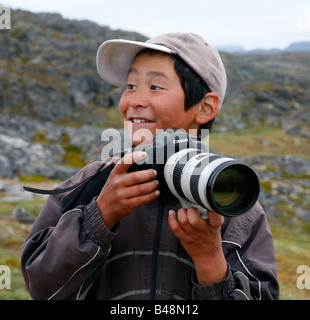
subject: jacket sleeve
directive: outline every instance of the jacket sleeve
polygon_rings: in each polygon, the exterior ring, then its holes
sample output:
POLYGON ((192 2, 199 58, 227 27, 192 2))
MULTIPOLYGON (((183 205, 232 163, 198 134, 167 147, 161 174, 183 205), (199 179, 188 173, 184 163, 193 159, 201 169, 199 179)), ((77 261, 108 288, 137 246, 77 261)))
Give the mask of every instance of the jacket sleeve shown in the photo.
POLYGON ((60 207, 60 195, 53 195, 48 198, 24 244, 22 251, 21 266, 26 285, 33 299, 78 299, 87 288, 92 278, 97 274, 104 265, 111 248, 111 243, 117 234, 109 230, 103 222, 100 216, 99 210, 96 204, 95 198, 86 206, 79 206, 67 212, 62 215, 60 207))
POLYGON ((279 287, 277 279, 277 266, 272 235, 266 217, 265 213, 261 206, 257 203, 253 209, 242 216, 238 217, 225 219, 222 232, 222 243, 224 252, 228 266, 228 274, 226 279, 206 286, 199 286, 193 276, 193 299, 214 299, 237 300, 279 299, 279 287))

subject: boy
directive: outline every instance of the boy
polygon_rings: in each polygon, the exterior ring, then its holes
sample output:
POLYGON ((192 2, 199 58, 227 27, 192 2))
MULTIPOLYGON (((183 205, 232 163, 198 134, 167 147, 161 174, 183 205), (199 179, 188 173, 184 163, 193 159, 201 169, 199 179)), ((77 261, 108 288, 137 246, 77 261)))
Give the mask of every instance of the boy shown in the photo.
MULTIPOLYGON (((120 159, 111 171, 98 195, 61 214, 61 195, 54 195, 49 197, 25 242, 22 255, 22 269, 27 286, 34 299, 257 299, 279 298, 275 259, 272 236, 263 210, 258 203, 248 212, 238 217, 227 218, 208 210, 208 219, 201 219, 198 209, 193 208, 183 209, 177 199, 158 191, 157 171, 151 169, 128 173, 131 163, 141 161, 146 155, 142 152, 135 152, 120 159)), ((131 122, 133 148, 142 141, 135 140, 137 130, 144 129, 155 135, 157 129, 176 127, 186 130, 195 129, 199 132, 204 128, 209 128, 223 102, 226 88, 226 77, 225 70, 218 52, 200 37, 194 34, 172 33, 157 37, 145 43, 122 40, 113 40, 102 43, 97 54, 97 69, 102 78, 114 85, 125 86, 119 105, 122 120, 131 122)), ((92 175, 103 165, 100 160, 88 165, 76 175, 63 183, 60 187, 65 188, 80 182, 92 175)))

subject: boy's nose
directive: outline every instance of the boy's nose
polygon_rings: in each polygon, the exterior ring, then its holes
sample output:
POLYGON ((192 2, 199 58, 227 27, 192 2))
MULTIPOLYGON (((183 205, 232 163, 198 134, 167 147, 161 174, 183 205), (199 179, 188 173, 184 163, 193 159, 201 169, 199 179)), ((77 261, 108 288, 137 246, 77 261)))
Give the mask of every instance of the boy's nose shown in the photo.
POLYGON ((140 107, 147 107, 148 105, 148 101, 147 94, 141 89, 137 89, 135 93, 131 98, 130 102, 130 106, 135 108, 140 107))

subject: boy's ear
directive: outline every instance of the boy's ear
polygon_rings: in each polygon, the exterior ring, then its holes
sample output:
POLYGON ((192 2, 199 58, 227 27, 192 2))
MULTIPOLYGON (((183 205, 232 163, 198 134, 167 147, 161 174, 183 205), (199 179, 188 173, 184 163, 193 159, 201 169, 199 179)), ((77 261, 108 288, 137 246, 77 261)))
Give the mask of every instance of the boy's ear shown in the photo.
POLYGON ((213 92, 209 93, 207 93, 205 97, 201 100, 200 105, 200 109, 196 116, 195 121, 200 125, 204 124, 215 118, 218 112, 219 106, 219 98, 217 94, 213 92))

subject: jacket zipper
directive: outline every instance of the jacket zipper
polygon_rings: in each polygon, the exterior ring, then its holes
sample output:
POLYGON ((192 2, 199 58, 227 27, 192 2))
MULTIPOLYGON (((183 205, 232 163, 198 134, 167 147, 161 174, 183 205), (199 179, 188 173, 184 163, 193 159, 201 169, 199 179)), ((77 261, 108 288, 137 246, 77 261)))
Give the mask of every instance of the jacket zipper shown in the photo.
POLYGON ((160 197, 158 211, 157 220, 154 238, 153 247, 152 259, 151 272, 150 294, 150 300, 155 300, 156 294, 157 271, 158 267, 158 258, 160 246, 161 237, 162 229, 163 216, 164 212, 165 201, 165 197, 160 197))

